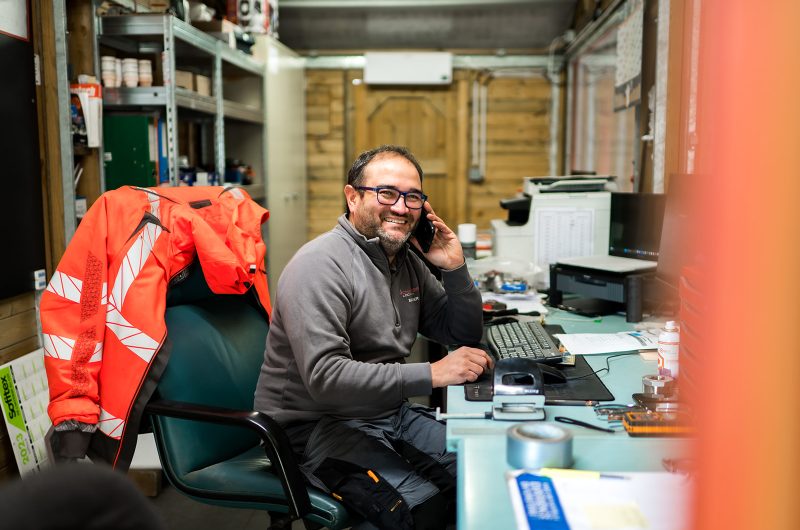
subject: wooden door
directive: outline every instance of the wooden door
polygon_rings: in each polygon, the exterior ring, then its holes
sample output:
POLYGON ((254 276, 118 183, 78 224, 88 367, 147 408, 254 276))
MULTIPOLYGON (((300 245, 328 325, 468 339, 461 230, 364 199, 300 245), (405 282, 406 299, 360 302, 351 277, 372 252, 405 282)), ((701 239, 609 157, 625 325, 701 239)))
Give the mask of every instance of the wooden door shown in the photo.
POLYGON ((454 229, 463 215, 466 192, 463 175, 459 178, 460 161, 466 159, 466 154, 460 152, 465 146, 466 131, 460 129, 467 126, 459 117, 459 107, 463 106, 466 115, 466 106, 460 97, 459 82, 443 87, 380 87, 357 84, 352 89, 353 126, 352 151, 348 159, 353 160, 361 152, 383 144, 395 144, 407 147, 420 162, 424 173, 423 188, 436 212, 441 217, 454 229))

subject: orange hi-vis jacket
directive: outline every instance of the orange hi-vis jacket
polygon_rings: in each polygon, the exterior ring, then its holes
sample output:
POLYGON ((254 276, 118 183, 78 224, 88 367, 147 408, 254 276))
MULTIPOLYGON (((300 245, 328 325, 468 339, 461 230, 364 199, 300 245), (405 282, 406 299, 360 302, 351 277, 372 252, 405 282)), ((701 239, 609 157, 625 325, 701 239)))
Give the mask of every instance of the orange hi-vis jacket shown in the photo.
POLYGON ((158 355, 166 338, 165 314, 166 294, 170 282, 179 280, 197 258, 210 289, 217 294, 242 294, 252 288, 267 314, 271 312, 265 267, 266 247, 261 235, 261 226, 270 215, 241 189, 217 187, 140 188, 126 187, 103 194, 83 218, 41 299, 41 317, 46 369, 50 394, 49 414, 54 426, 69 420, 98 427, 93 434, 87 432, 87 454, 110 462, 116 467, 127 468, 132 456, 142 412, 166 364, 168 354, 158 355))

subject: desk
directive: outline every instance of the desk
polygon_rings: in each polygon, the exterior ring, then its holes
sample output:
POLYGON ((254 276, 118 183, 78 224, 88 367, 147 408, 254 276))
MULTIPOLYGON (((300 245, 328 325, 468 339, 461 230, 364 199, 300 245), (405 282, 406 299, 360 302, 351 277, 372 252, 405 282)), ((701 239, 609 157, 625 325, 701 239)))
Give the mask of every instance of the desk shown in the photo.
MULTIPOLYGON (((508 529, 516 528, 504 474, 510 468, 506 462, 506 431, 514 422, 473 419, 449 419, 447 423, 447 448, 458 453, 458 528, 482 530, 487 528, 508 529)), ((613 434, 553 423, 573 431, 574 468, 604 471, 663 471, 661 458, 680 458, 687 454, 685 440, 673 438, 631 438, 624 431, 613 434)), ((629 403, 633 393, 642 391, 641 379, 644 375, 657 373, 656 361, 644 361, 637 354, 610 360, 611 372, 599 376, 615 397, 615 403, 629 403)), ((553 311, 547 318, 547 324, 560 324, 568 333, 589 332, 602 333, 629 330, 633 328, 620 316, 604 317, 600 324, 587 318, 584 322, 575 322, 584 319, 559 311, 553 311)), ((490 410, 491 402, 469 402, 465 400, 463 386, 450 386, 447 392, 448 413, 483 412, 490 410)), ((597 419, 591 407, 567 406, 546 406, 547 422, 551 422, 553 417, 562 415, 600 425, 605 423, 597 419)), ((596 370, 605 366, 605 355, 587 356, 590 366, 596 370)))

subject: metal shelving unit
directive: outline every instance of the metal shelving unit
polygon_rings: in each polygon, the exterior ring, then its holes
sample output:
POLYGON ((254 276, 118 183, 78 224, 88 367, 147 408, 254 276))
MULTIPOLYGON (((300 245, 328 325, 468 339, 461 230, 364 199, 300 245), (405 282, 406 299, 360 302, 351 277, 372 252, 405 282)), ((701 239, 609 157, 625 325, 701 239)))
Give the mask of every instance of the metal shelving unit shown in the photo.
MULTIPOLYGON (((157 86, 155 87, 128 87, 106 88, 103 94, 103 104, 107 108, 165 107, 168 103, 166 87, 157 86)), ((217 98, 203 95, 181 88, 174 88, 176 108, 191 110, 205 113, 212 116, 217 114, 217 98)))
POLYGON ((262 110, 250 105, 242 104, 237 102, 224 100, 223 103, 223 113, 224 117, 255 124, 264 124, 264 115, 262 110))
MULTIPOLYGON (((224 80, 229 77, 240 78, 244 77, 257 78, 262 97, 266 90, 265 81, 266 68, 263 63, 244 53, 230 48, 223 42, 170 15, 155 14, 100 16, 98 26, 98 40, 101 45, 138 56, 163 54, 164 72, 171 73, 184 68, 211 72, 212 96, 206 96, 178 87, 168 78, 164 78, 164 86, 123 88, 107 88, 104 92, 104 106, 108 109, 123 110, 137 108, 164 108, 170 181, 174 185, 178 185, 178 150, 177 139, 178 115, 183 112, 200 113, 209 117, 213 123, 214 163, 217 173, 224 176, 226 155, 225 136, 225 121, 229 119, 262 127, 261 133, 265 135, 266 108, 225 98, 224 80)), ((260 195, 253 198, 263 198, 264 181, 246 188, 260 195)), ((260 173, 262 180, 266 180, 266 164, 262 161, 260 173)))

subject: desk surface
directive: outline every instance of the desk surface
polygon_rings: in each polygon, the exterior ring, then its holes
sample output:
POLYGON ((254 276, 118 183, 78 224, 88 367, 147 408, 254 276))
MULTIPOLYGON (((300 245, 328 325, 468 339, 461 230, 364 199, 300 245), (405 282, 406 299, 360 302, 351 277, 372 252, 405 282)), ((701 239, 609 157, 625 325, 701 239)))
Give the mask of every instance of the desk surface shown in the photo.
MULTIPOLYGON (((458 452, 458 529, 515 528, 514 518, 505 480, 505 471, 511 469, 506 462, 506 430, 515 423, 478 419, 449 419, 447 423, 447 436, 448 448, 458 452)), ((624 431, 611 434, 557 423, 573 432, 574 468, 604 471, 663 471, 662 458, 678 458, 686 455, 685 441, 673 438, 631 438, 624 431)), ((616 403, 630 403, 632 393, 641 392, 641 377, 656 372, 656 361, 645 361, 636 355, 612 359, 610 372, 599 375, 614 396, 616 403)), ((601 324, 556 310, 547 319, 547 324, 559 324, 569 333, 607 333, 632 329, 620 316, 604 317, 601 324)), ((448 413, 489 411, 491 402, 469 402, 465 400, 463 386, 448 387, 447 395, 448 413)), ((604 426, 605 422, 597 419, 591 407, 569 406, 546 406, 547 422, 556 416, 565 416, 604 426)), ((605 366, 605 355, 587 356, 590 365, 596 370, 605 366)))
MULTIPOLYGON (((658 372, 656 361, 644 361, 638 354, 610 359, 610 371, 597 374, 614 396, 614 403, 629 403, 633 393, 642 392, 642 376, 658 372)), ((545 323, 561 325, 567 333, 610 333, 634 329, 632 325, 618 315, 603 317, 601 322, 597 323, 588 318, 579 317, 562 311, 552 310, 545 323)), ((457 451, 459 440, 466 436, 504 433, 511 423, 506 422, 476 419, 450 419, 447 424, 448 450, 457 451)), ((447 388, 447 413, 479 413, 491 410, 491 402, 470 402, 465 400, 463 386, 452 386, 447 388)), ((599 423, 591 407, 569 406, 546 406, 547 420, 557 416, 565 416, 593 423, 599 423)), ((591 367, 595 370, 605 367, 605 355, 586 356, 591 367)), ((588 430, 583 428, 575 428, 583 432, 588 430)))

